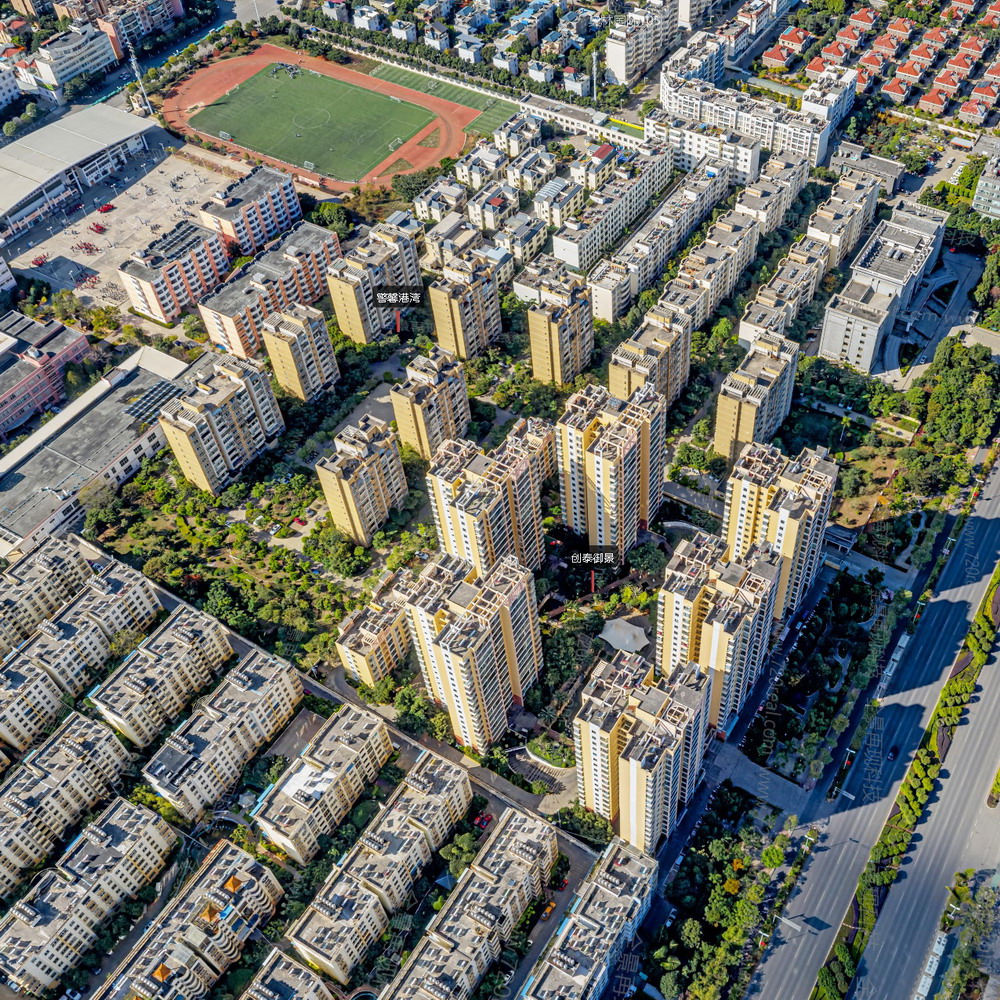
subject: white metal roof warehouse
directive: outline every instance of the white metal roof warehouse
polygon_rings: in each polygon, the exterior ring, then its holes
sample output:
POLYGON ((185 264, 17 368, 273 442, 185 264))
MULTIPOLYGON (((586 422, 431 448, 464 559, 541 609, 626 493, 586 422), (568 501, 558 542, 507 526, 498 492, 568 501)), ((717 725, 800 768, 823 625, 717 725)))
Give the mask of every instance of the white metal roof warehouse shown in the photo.
POLYGON ((53 207, 74 198, 85 188, 93 185, 126 163, 132 153, 145 146, 145 133, 157 127, 155 120, 143 118, 100 103, 41 128, 0 149, 0 236, 9 236, 28 227, 53 207))

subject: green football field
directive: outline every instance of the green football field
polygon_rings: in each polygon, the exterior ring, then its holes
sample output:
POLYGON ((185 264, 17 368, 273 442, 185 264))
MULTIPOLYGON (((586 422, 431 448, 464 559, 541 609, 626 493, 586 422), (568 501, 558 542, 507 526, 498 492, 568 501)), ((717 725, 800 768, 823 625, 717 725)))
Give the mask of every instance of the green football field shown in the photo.
POLYGON ((434 79, 400 67, 380 64, 369 75, 420 92, 427 93, 459 105, 483 112, 467 126, 465 131, 480 134, 490 134, 501 124, 518 111, 517 106, 511 102, 488 96, 447 81, 434 79))
POLYGON ((191 118, 193 127, 217 139, 226 133, 241 146, 308 169, 310 162, 319 173, 344 181, 362 180, 396 148, 433 120, 435 115, 427 109, 305 70, 293 78, 284 69, 270 67, 255 74, 191 118))

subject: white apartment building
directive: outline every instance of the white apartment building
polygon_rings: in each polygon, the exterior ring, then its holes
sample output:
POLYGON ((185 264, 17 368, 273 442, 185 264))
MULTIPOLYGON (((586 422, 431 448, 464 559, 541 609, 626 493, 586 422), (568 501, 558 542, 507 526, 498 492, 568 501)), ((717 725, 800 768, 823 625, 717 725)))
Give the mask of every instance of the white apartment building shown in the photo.
POLYGON ((468 200, 465 211, 471 222, 480 229, 490 231, 499 229, 504 223, 518 211, 519 203, 518 191, 507 183, 492 182, 485 185, 468 200))
POLYGON ((186 818, 197 821, 207 808, 236 784, 245 765, 290 721, 302 696, 302 686, 299 673, 289 662, 254 649, 245 656, 211 695, 199 704, 192 717, 175 730, 143 769, 144 779, 186 818))
POLYGON ((221 838, 199 867, 140 937, 124 960, 110 973, 94 994, 94 1000, 131 1000, 139 995, 147 1000, 201 1000, 229 968, 237 962, 253 931, 268 924, 284 894, 280 884, 268 867, 227 840, 221 838))
POLYGON ((84 74, 100 76, 119 62, 108 35, 88 21, 75 21, 65 31, 50 37, 31 55, 17 61, 16 72, 21 89, 49 103, 63 103, 63 84, 84 74))
POLYGON ((379 939, 389 926, 390 917, 411 899, 414 882, 469 808, 473 796, 467 771, 425 750, 354 847, 334 869, 301 918, 286 932, 290 944, 308 962, 346 986, 355 967, 363 960, 370 945, 379 939))
POLYGON ((512 159, 519 157, 530 149, 540 145, 542 140, 542 118, 528 112, 517 112, 493 132, 493 144, 512 159))
POLYGON ((454 166, 455 175, 459 183, 466 185, 472 191, 478 190, 490 182, 500 179, 511 157, 501 149, 484 140, 479 143, 468 153, 457 160, 454 166))
POLYGON ((468 188, 445 176, 440 176, 415 197, 412 204, 415 217, 422 222, 440 222, 449 212, 462 212, 468 198, 468 188))
POLYGON ((720 90, 710 83, 700 80, 685 80, 666 70, 661 77, 660 100, 665 113, 733 131, 758 141, 773 153, 792 153, 804 156, 815 166, 825 160, 834 126, 832 122, 780 106, 771 101, 758 99, 732 90, 720 90))
POLYGON ((471 865, 463 872, 439 913, 435 916, 392 982, 381 993, 382 1000, 419 1000, 447 997, 451 1000, 470 1000, 487 971, 496 963, 519 922, 533 900, 541 894, 558 853, 555 830, 549 823, 512 808, 504 811, 471 865))
POLYGON ((15 654, 0 669, 0 741, 15 751, 26 750, 47 727, 56 721, 65 707, 63 699, 65 693, 43 669, 29 660, 15 654))
POLYGON ((603 994, 622 955, 637 935, 650 907, 656 889, 657 865, 655 859, 617 839, 610 843, 578 889, 550 943, 529 973, 520 995, 520 1000, 596 1000, 603 994))
POLYGON ((371 784, 394 751, 384 720, 345 704, 326 721, 276 783, 263 793, 251 814, 267 839, 301 864, 308 864, 320 849, 320 836, 332 834, 371 784))
POLYGON ((651 198, 667 186, 672 168, 672 153, 667 151, 637 154, 616 169, 611 180, 591 195, 589 203, 578 219, 570 219, 553 235, 553 254, 574 270, 589 270, 608 246, 617 241, 624 231, 645 208, 651 198))
POLYGON ((5 666, 18 672, 27 671, 30 666, 41 668, 62 692, 62 697, 78 697, 91 685, 111 656, 115 643, 134 639, 146 632, 163 607, 145 576, 122 563, 113 560, 98 575, 87 580, 76 597, 55 616, 39 623, 35 634, 5 661, 5 666))
POLYGON ((595 318, 613 322, 627 313, 640 294, 660 277, 668 261, 729 190, 732 182, 732 172, 729 164, 705 158, 687 174, 680 178, 665 200, 655 209, 643 224, 612 257, 600 260, 587 279, 595 318))
POLYGON ((828 265, 830 269, 838 267, 854 248, 865 229, 874 219, 880 186, 876 178, 848 175, 841 178, 829 199, 820 206, 810 220, 806 232, 807 237, 825 244, 830 248, 828 265))
POLYGON ((630 7, 623 13, 615 15, 605 46, 606 80, 612 84, 620 84, 631 88, 665 53, 668 46, 676 37, 678 25, 678 15, 676 6, 656 0, 641 8, 630 7))
POLYGON ((150 809, 118 798, 86 827, 53 868, 45 872, 25 897, 13 905, 0 921, 0 970, 5 974, 7 987, 38 996, 57 987, 63 974, 78 967, 86 951, 92 946, 121 905, 157 878, 178 840, 170 826, 150 809))
POLYGON ((337 1000, 338 994, 334 994, 323 978, 313 971, 290 958, 275 947, 265 960, 242 995, 240 1000, 337 1000))
POLYGON ((62 538, 50 537, 34 550, 11 564, 0 575, 0 656, 5 656, 11 649, 30 636, 41 621, 51 616, 77 593, 94 572, 77 546, 62 538))
POLYGON ((175 610, 161 627, 144 641, 90 696, 95 707, 111 726, 139 747, 146 747, 186 709, 197 692, 207 686, 233 654, 228 632, 217 619, 182 605, 175 610))
POLYGON ((536 192, 555 177, 557 160, 554 155, 541 148, 532 147, 512 160, 507 167, 506 175, 508 184, 515 189, 531 193, 536 192))
POLYGON ((70 714, 48 740, 28 754, 0 785, 0 821, 4 834, 0 847, 0 896, 5 896, 20 884, 27 871, 46 862, 53 850, 92 807, 108 797, 112 786, 129 763, 130 755, 111 730, 74 712, 70 714))
POLYGON ((643 121, 645 142, 656 147, 668 146, 674 151, 674 167, 686 171, 694 171, 706 159, 727 164, 731 172, 733 185, 743 186, 755 182, 760 174, 761 145, 757 140, 717 127, 669 115, 660 108, 652 110, 643 121))
POLYGON ((848 285, 827 305, 819 347, 820 356, 847 363, 868 373, 881 366, 883 347, 898 318, 907 311, 920 284, 939 259, 947 216, 947 212, 901 199, 895 206, 890 219, 880 221, 855 259, 848 285))
POLYGON ((857 69, 831 69, 819 75, 801 95, 801 112, 832 122, 835 127, 852 111, 856 100, 857 76, 857 69))

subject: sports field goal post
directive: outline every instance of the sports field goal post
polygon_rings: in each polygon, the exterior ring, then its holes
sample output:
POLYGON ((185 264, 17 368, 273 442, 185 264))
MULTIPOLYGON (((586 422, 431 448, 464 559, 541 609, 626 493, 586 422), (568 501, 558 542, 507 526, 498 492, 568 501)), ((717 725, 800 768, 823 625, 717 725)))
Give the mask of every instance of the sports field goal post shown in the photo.
POLYGON ((220 131, 218 134, 220 139, 224 141, 233 141, 233 135, 225 131, 220 131))
POLYGON ((389 150, 392 151, 398 148, 403 143, 403 139, 400 137, 395 137, 388 145, 389 150))
POLYGON ((315 171, 316 167, 314 162, 306 160, 302 162, 304 168, 311 171, 315 171))

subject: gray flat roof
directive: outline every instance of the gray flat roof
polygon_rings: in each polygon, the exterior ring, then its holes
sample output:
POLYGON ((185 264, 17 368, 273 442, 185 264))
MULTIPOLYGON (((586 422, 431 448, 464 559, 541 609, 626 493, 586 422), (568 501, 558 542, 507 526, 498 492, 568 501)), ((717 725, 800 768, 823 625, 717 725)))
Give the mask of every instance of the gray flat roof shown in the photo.
POLYGON ((49 517, 66 502, 66 497, 91 480, 141 435, 142 420, 126 412, 126 407, 164 378, 158 374, 136 366, 117 386, 100 393, 56 433, 50 436, 41 435, 34 448, 30 438, 18 451, 22 459, 0 473, 0 525, 20 538, 49 517))
POLYGON ((58 121, 40 128, 0 150, 0 214, 10 211, 36 190, 69 168, 115 145, 157 127, 154 119, 143 119, 122 110, 99 103, 83 109, 58 121))

